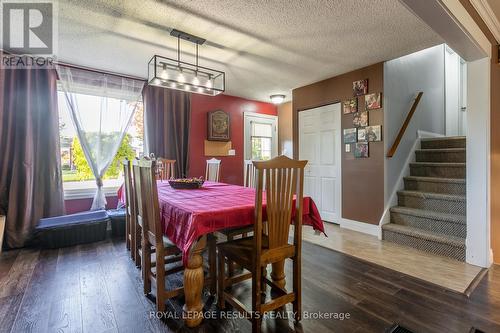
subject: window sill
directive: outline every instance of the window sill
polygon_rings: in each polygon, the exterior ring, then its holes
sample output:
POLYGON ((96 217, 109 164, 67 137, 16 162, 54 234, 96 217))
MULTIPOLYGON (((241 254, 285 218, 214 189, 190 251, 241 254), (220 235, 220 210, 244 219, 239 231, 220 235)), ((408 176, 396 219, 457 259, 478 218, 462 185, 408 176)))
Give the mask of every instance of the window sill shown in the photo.
MULTIPOLYGON (((75 182, 67 182, 63 183, 64 193, 64 200, 88 199, 94 197, 96 192, 96 185, 94 180, 89 181, 75 182)), ((105 180, 103 186, 103 192, 106 197, 112 196, 116 196, 118 190, 123 183, 123 179, 116 179, 112 180, 105 180)))

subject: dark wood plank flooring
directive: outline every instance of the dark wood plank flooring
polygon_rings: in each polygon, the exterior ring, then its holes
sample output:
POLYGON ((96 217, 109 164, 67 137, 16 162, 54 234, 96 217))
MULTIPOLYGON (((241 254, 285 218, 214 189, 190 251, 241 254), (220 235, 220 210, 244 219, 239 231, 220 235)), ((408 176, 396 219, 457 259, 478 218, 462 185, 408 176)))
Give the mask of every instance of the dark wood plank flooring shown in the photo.
MULTIPOLYGON (((6 252, 0 256, 0 332, 90 332, 251 332, 250 321, 239 318, 227 318, 234 313, 214 313, 218 318, 205 320, 201 326, 195 329, 185 327, 181 318, 183 298, 170 300, 167 305, 169 319, 160 320, 153 316, 155 308, 153 301, 142 294, 142 285, 139 271, 130 259, 123 240, 111 239, 102 242, 54 250, 23 249, 6 252)), ((500 267, 494 266, 478 285, 470 298, 447 291, 404 275, 306 242, 303 249, 303 309, 310 316, 341 314, 348 314, 349 318, 305 319, 295 327, 291 319, 281 318, 266 319, 263 326, 263 332, 383 332, 395 322, 399 323, 416 332, 469 332, 472 326, 487 332, 500 332, 500 267)), ((250 284, 244 283, 234 289, 244 303, 249 304, 250 284)), ((205 293, 206 311, 217 311, 214 298, 205 293)), ((183 276, 179 274, 170 278, 171 285, 181 285, 183 276)), ((291 277, 291 267, 287 267, 287 275, 291 277)))

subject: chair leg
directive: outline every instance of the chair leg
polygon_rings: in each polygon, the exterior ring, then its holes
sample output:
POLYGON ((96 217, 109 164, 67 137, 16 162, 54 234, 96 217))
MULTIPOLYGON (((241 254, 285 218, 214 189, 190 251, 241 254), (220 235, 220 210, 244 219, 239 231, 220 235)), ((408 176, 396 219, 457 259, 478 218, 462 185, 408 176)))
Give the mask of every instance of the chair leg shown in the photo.
POLYGON ((260 317, 256 318, 252 318, 252 333, 259 333, 261 332, 262 318, 260 317))
POLYGON ((158 312, 164 312, 166 308, 165 300, 165 290, 166 292, 165 280, 166 276, 165 271, 165 262, 164 255, 161 250, 159 255, 157 254, 156 261, 157 259, 156 274, 156 308, 158 312))
POLYGON ((261 269, 262 278, 261 287, 261 291, 264 297, 265 297, 266 291, 266 284, 264 280, 266 279, 267 275, 267 266, 263 266, 261 269))
POLYGON ((221 251, 220 253, 219 251, 218 258, 218 280, 217 278, 218 284, 218 293, 217 291, 218 299, 218 306, 222 311, 225 307, 224 291, 225 289, 225 258, 221 251))
POLYGON ((144 239, 142 242, 142 253, 143 257, 141 269, 143 281, 144 294, 146 295, 150 293, 151 291, 151 282, 150 278, 151 266, 151 247, 148 245, 144 239))
POLYGON ((253 269, 252 280, 252 333, 259 333, 261 329, 262 316, 261 309, 261 285, 262 279, 261 272, 262 274, 261 268, 257 267, 258 268, 253 269))
MULTIPOLYGON (((233 262, 229 260, 227 261, 228 271, 228 276, 232 277, 233 276, 234 276, 235 267, 234 262, 233 262)), ((227 241, 232 241, 234 239, 233 235, 228 235, 227 237, 227 241)))
POLYGON ((300 321, 302 316, 301 305, 301 260, 300 255, 293 259, 293 292, 295 295, 295 299, 293 303, 293 311, 295 314, 295 321, 298 322, 300 321))
POLYGON ((125 225, 126 230, 125 234, 126 240, 126 249, 129 250, 131 249, 130 236, 130 217, 127 212, 126 216, 125 225))
MULTIPOLYGON (((139 253, 140 246, 142 243, 142 228, 136 226, 134 231, 132 232, 135 232, 134 238, 135 240, 134 249, 135 251, 134 256, 135 262, 137 267, 141 267, 141 257, 139 253)), ((144 250, 143 253, 144 255, 144 250)))
POLYGON ((216 294, 217 284, 217 264, 216 241, 216 237, 213 235, 209 235, 208 240, 209 262, 209 269, 211 282, 210 285, 210 292, 211 296, 216 294))

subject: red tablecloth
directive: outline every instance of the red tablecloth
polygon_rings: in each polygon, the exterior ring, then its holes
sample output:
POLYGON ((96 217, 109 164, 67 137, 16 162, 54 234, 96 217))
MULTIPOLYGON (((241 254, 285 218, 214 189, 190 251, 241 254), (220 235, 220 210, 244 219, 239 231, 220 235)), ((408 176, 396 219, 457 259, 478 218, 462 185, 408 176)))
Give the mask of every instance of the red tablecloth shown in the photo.
MULTIPOLYGON (((158 194, 160 205, 161 222, 164 232, 177 247, 182 250, 186 261, 191 246, 200 236, 232 227, 241 227, 254 224, 255 190, 251 188, 221 183, 205 182, 202 188, 193 190, 175 190, 165 181, 158 181, 158 194)), ((303 211, 303 225, 311 225, 314 229, 324 233, 324 226, 317 208, 313 200, 305 196, 303 211)), ((118 197, 121 202, 125 201, 123 187, 118 192, 118 197)))

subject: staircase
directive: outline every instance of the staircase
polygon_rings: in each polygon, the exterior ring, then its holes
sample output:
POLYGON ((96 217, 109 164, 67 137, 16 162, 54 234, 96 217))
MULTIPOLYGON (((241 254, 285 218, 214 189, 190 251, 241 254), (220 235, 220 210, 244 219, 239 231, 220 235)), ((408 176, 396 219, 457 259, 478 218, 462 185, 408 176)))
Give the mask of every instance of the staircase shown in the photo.
POLYGON ((416 163, 410 163, 410 176, 404 178, 404 190, 398 192, 398 206, 390 208, 390 223, 382 226, 383 239, 389 241, 440 255, 449 257, 465 262, 466 214, 466 163, 465 137, 444 137, 440 138, 421 139, 421 149, 416 151, 416 163))

